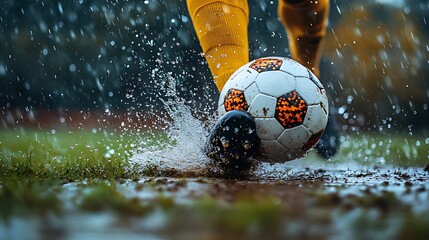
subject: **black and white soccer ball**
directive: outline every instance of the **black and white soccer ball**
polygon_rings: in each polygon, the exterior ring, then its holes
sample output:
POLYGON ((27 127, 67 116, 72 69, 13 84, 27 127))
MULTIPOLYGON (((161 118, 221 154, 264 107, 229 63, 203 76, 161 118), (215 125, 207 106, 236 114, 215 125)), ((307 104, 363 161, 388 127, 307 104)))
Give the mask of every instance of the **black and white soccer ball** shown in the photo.
POLYGON ((282 57, 267 57, 254 60, 238 69, 226 83, 220 94, 218 110, 220 116, 231 110, 242 110, 253 116, 257 127, 256 132, 261 141, 261 160, 273 163, 281 163, 303 157, 317 144, 326 127, 328 119, 328 101, 324 87, 315 75, 307 68, 291 59, 282 57))

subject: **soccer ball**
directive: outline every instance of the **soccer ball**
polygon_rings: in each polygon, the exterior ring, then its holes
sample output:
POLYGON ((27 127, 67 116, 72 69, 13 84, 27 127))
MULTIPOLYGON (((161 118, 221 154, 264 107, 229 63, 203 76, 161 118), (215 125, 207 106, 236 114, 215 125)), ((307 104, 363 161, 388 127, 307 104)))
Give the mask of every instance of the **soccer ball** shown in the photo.
POLYGON ((305 67, 293 60, 281 57, 267 57, 254 60, 238 69, 226 83, 220 94, 218 110, 220 116, 231 110, 240 110, 245 111, 255 118, 256 132, 261 141, 261 155, 259 160, 274 163, 281 163, 303 157, 317 144, 326 127, 328 119, 328 101, 324 87, 315 75, 305 67))

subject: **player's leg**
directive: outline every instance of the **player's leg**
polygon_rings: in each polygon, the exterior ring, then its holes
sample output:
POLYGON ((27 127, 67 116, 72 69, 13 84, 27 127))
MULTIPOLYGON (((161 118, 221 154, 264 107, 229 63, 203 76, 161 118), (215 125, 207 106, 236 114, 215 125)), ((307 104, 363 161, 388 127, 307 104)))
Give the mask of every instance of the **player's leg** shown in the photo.
MULTIPOLYGON (((294 59, 313 71, 316 76, 320 78, 320 72, 319 67, 323 45, 325 39, 327 22, 329 13, 329 0, 279 0, 278 13, 281 20, 286 29, 288 36, 289 46, 293 60, 294 59)), ((329 118, 327 127, 320 141, 316 147, 317 152, 325 158, 329 158, 336 153, 339 145, 339 128, 335 116, 335 111, 332 111, 329 118)))
MULTIPOLYGON (((249 13, 247 0, 187 0, 188 9, 198 38, 217 87, 221 91, 226 82, 233 73, 240 67, 249 61, 248 36, 248 18, 249 13)), ((256 127, 253 118, 245 112, 237 111, 230 111, 221 118, 213 129, 209 137, 205 151, 207 155, 221 164, 221 166, 241 169, 250 167, 250 159, 257 151, 259 147, 259 140, 256 134, 256 127)))
POLYGON ((199 40, 215 82, 217 87, 220 91, 233 72, 249 61, 248 32, 248 23, 249 13, 247 0, 187 0, 188 10, 194 26, 195 31, 199 40))
POLYGON ((329 0, 279 0, 278 13, 281 20, 287 31, 289 43, 289 47, 291 52, 292 58, 312 70, 317 77, 320 77, 319 65, 325 37, 329 11, 329 0))

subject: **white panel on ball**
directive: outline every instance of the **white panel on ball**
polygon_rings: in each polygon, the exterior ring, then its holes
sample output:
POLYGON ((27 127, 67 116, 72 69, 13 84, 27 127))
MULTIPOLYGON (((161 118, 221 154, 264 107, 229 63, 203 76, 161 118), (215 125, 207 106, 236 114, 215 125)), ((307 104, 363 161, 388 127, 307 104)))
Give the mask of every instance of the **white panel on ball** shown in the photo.
POLYGON ((282 163, 289 160, 285 158, 285 157, 287 153, 289 151, 276 140, 261 140, 261 155, 258 159, 265 162, 274 163, 282 163))
POLYGON ((327 114, 328 112, 329 114, 329 104, 328 99, 326 94, 326 90, 324 89, 321 90, 322 96, 322 106, 327 114))
POLYGON ((302 125, 300 125, 293 128, 288 129, 284 130, 282 134, 279 136, 278 140, 282 145, 291 150, 298 149, 302 148, 304 143, 306 143, 310 138, 312 134, 311 134, 307 128, 302 125))
POLYGON ((230 81, 227 82, 231 82, 231 85, 229 85, 229 88, 233 88, 235 89, 244 91, 246 89, 253 83, 255 79, 258 75, 258 72, 257 72, 252 69, 249 68, 240 72, 233 78, 232 77, 230 81))
POLYGON ((222 105, 218 107, 218 116, 223 116, 226 112, 224 105, 222 103, 222 105))
POLYGON ((256 130, 258 137, 263 140, 270 140, 277 139, 280 135, 284 129, 283 127, 276 119, 272 118, 255 118, 256 130))
POLYGON ((219 97, 218 106, 222 106, 220 105, 224 104, 225 97, 229 90, 230 89, 231 81, 227 81, 224 86, 220 93, 219 97))
POLYGON ((244 92, 244 93, 246 101, 250 106, 251 104, 257 95, 260 94, 259 90, 256 85, 255 83, 251 84, 244 92))
POLYGON ((309 77, 308 69, 295 61, 291 59, 285 58, 283 58, 283 63, 281 67, 280 66, 280 70, 284 71, 296 77, 309 77))
POLYGON ((328 119, 327 113, 324 110, 321 105, 314 105, 308 107, 305 119, 303 125, 307 127, 313 134, 317 133, 325 129, 328 119))
MULTIPOLYGON (((251 69, 248 67, 253 63, 251 62, 248 63, 242 66, 238 69, 231 75, 230 79, 234 78, 237 74, 247 69, 251 69)), ((253 70, 252 68, 251 70, 253 70)))
POLYGON ((314 74, 314 73, 309 70, 308 71, 310 80, 314 81, 314 82, 320 89, 324 89, 324 88, 320 81, 314 74))
POLYGON ((263 93, 277 98, 288 92, 295 90, 296 86, 295 79, 292 75, 281 71, 266 71, 268 72, 263 72, 258 75, 255 81, 261 93, 263 93))
POLYGON ((308 78, 298 77, 296 79, 296 89, 300 96, 304 99, 307 104, 307 105, 311 105, 318 104, 322 101, 322 95, 319 88, 308 78))
POLYGON ((248 112, 250 114, 254 117, 257 118, 273 118, 274 116, 277 99, 273 97, 265 95, 266 94, 258 94, 254 99, 250 105, 248 112))

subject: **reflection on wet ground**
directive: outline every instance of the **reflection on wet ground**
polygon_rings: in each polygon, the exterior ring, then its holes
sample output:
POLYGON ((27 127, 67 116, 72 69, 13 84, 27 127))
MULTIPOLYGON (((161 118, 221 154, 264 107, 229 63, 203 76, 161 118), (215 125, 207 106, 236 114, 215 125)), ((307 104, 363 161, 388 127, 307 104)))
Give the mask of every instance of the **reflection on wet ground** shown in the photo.
POLYGON ((428 223, 429 203, 429 172, 422 168, 376 167, 351 167, 337 166, 330 168, 292 168, 274 173, 284 177, 273 179, 268 168, 244 179, 204 178, 157 178, 151 177, 134 180, 103 182, 84 181, 76 183, 69 183, 62 186, 60 196, 64 208, 61 214, 44 214, 40 216, 24 217, 13 217, 4 225, 0 225, 0 239, 91 239, 98 238, 109 239, 124 238, 128 239, 201 238, 213 239, 224 238, 266 237, 277 238, 283 237, 310 238, 344 238, 360 236, 387 238, 401 236, 409 236, 410 232, 422 236, 428 232, 423 224, 428 223))

